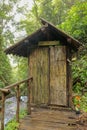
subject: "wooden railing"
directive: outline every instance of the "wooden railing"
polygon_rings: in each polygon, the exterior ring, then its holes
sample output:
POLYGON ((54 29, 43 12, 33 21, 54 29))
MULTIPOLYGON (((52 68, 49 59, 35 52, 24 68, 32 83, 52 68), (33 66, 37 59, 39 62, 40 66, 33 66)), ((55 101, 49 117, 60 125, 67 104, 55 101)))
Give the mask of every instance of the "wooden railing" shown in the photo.
POLYGON ((24 83, 27 83, 27 113, 28 115, 31 114, 31 110, 30 99, 30 93, 31 85, 33 78, 31 77, 29 78, 28 78, 24 80, 11 85, 7 86, 3 89, 0 88, 1 96, 1 101, 2 103, 1 108, 2 106, 1 111, 1 130, 4 130, 4 121, 5 107, 5 102, 6 96, 10 94, 11 93, 11 89, 16 88, 16 92, 17 102, 16 117, 16 121, 19 122, 19 117, 20 103, 20 85, 24 83))

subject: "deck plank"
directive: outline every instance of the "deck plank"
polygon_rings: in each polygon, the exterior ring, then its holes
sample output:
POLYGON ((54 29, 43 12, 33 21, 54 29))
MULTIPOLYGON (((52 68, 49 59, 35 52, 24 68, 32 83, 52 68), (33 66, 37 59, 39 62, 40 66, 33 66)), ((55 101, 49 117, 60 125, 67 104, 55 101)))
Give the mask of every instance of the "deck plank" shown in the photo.
POLYGON ((30 116, 26 116, 23 120, 22 118, 20 122, 20 126, 19 130, 77 130, 75 123, 76 117, 75 113, 71 111, 66 111, 52 110, 48 109, 34 108, 34 110, 30 116), (73 125, 68 125, 71 124, 73 125))

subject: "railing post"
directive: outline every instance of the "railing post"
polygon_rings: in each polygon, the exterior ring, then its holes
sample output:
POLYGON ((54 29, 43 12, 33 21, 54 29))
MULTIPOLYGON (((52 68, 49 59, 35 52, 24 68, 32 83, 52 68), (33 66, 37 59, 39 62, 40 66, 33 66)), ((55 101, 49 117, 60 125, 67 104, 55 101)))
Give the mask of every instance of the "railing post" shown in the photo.
POLYGON ((27 84, 27 90, 28 88, 27 95, 27 114, 30 115, 31 114, 31 110, 30 97, 30 89, 31 89, 30 85, 30 81, 28 79, 27 84))
POLYGON ((27 113, 30 114, 31 114, 31 110, 30 101, 30 82, 28 82, 33 80, 32 76, 31 78, 26 79, 22 81, 8 86, 3 89, 0 88, 0 92, 2 93, 2 97, 0 97, 0 99, 2 102, 1 115, 1 129, 0 130, 4 130, 4 120, 5 106, 5 98, 10 92, 9 88, 10 89, 14 87, 17 87, 17 104, 16 117, 16 121, 19 122, 19 117, 20 103, 20 92, 19 85, 25 82, 27 82, 28 88, 28 95, 27 108, 27 113))
POLYGON ((16 116, 16 120, 19 124, 19 116, 20 104, 19 105, 20 101, 20 92, 19 85, 17 85, 17 105, 16 116))
POLYGON ((2 103, 1 116, 1 130, 4 130, 4 118, 5 106, 5 94, 6 93, 2 92, 2 103))

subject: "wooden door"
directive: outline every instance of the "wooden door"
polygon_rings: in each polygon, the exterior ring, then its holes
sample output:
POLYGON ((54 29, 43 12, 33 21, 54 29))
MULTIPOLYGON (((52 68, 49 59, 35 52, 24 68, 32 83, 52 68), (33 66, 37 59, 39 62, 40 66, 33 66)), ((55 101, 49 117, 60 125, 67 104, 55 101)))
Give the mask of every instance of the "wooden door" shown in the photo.
POLYGON ((54 46, 56 47, 51 47, 50 50, 50 104, 59 105, 66 106, 67 104, 67 97, 66 90, 67 92, 66 81, 66 76, 67 78, 66 71, 66 47, 64 46, 54 46))
POLYGON ((37 49, 33 52, 31 54, 29 58, 29 75, 33 76, 33 80, 32 95, 32 102, 36 104, 48 104, 49 92, 49 61, 48 48, 44 47, 46 48, 42 47, 44 48, 39 48, 37 49))

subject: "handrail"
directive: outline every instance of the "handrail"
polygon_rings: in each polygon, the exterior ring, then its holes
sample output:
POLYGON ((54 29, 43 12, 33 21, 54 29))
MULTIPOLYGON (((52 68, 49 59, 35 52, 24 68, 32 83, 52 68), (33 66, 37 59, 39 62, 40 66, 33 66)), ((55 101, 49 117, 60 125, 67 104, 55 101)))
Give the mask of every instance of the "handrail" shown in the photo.
POLYGON ((20 85, 27 82, 27 87, 28 85, 27 90, 28 88, 27 95, 28 99, 27 97, 28 101, 27 99, 27 114, 31 114, 31 110, 30 99, 30 90, 31 88, 30 83, 32 82, 29 82, 33 80, 33 78, 31 77, 26 79, 11 85, 7 86, 4 88, 0 88, 0 92, 2 93, 1 101, 2 99, 2 105, 1 118, 1 130, 4 130, 4 120, 5 106, 5 100, 7 95, 12 91, 9 90, 15 87, 16 87, 17 93, 16 95, 17 99, 17 104, 16 117, 16 121, 19 122, 19 114, 20 104, 19 106, 20 100, 20 86, 18 85, 20 85))
POLYGON ((5 89, 7 89, 12 88, 25 82, 29 80, 30 80, 34 79, 31 77, 29 78, 28 78, 24 80, 11 85, 5 87, 5 89))
POLYGON ((6 94, 10 93, 10 90, 9 89, 5 89, 4 87, 4 89, 0 88, 0 91, 4 93, 8 93, 6 94))

